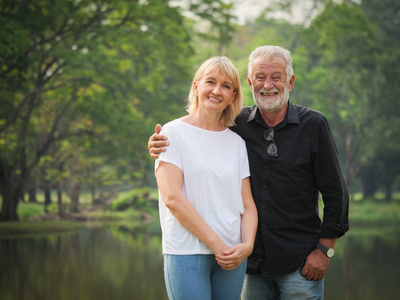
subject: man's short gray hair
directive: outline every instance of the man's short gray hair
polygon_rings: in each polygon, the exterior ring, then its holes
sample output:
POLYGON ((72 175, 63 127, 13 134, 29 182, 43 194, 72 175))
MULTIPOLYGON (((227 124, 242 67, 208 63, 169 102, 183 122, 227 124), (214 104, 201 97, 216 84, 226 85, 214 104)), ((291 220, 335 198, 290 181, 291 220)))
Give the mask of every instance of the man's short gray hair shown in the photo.
POLYGON ((253 63, 257 58, 262 57, 266 58, 273 57, 279 57, 283 58, 286 62, 286 66, 287 82, 289 81, 293 74, 292 59, 290 52, 286 49, 279 46, 264 45, 257 48, 251 53, 249 57, 248 70, 248 76, 252 81, 253 79, 252 75, 253 69, 253 63))

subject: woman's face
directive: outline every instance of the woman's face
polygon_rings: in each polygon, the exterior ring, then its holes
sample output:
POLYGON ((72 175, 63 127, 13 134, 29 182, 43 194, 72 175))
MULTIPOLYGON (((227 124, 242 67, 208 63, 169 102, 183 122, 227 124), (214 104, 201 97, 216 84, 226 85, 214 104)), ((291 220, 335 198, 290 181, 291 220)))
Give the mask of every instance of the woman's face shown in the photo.
POLYGON ((220 72, 216 72, 205 75, 205 77, 198 81, 195 81, 194 84, 198 99, 198 107, 217 112, 222 113, 226 107, 232 103, 234 99, 236 94, 234 85, 232 81, 225 75, 220 72))

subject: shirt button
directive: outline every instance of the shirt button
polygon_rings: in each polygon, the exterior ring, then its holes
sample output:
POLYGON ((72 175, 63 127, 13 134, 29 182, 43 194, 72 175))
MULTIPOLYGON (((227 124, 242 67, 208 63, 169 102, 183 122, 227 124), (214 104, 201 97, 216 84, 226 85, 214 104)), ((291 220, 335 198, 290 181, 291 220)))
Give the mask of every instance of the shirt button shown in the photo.
POLYGON ((267 207, 264 205, 262 205, 262 208, 265 209, 267 207))
POLYGON ((266 189, 268 187, 265 185, 263 185, 263 188, 266 189))

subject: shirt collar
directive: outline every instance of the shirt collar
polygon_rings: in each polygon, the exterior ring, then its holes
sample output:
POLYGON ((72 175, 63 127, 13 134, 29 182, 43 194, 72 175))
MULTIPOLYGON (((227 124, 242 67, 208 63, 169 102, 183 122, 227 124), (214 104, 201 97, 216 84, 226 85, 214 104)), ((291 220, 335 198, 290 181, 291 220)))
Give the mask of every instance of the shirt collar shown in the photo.
MULTIPOLYGON (((288 102, 288 109, 286 113, 286 115, 283 121, 279 124, 277 126, 281 127, 287 124, 288 123, 298 124, 300 123, 298 113, 295 106, 289 101, 288 102)), ((247 122, 253 121, 254 120, 259 123, 261 124, 265 124, 265 122, 262 118, 260 113, 259 110, 255 104, 252 108, 252 111, 249 116, 247 120, 247 122)))

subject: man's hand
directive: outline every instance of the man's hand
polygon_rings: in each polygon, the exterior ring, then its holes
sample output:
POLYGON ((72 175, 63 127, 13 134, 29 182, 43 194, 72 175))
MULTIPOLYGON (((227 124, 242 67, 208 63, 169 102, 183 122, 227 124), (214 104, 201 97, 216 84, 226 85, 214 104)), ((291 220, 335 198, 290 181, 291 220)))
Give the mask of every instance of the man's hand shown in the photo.
POLYGON ((326 254, 321 251, 317 249, 314 249, 308 256, 306 260, 306 262, 303 268, 302 269, 301 274, 307 278, 309 280, 322 280, 324 277, 329 264, 329 260, 330 260, 326 255, 326 254))
POLYGON ((157 124, 155 128, 155 132, 149 139, 148 144, 148 148, 150 156, 154 159, 157 159, 161 153, 166 151, 165 147, 169 145, 169 142, 166 141, 167 137, 159 134, 161 130, 161 125, 157 124))

